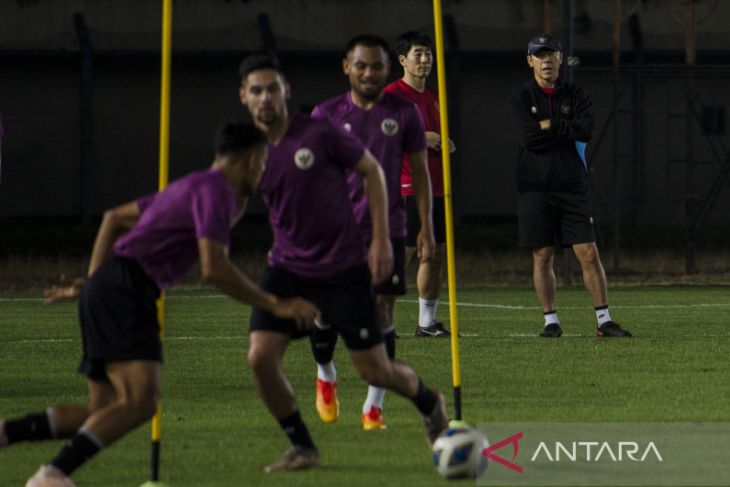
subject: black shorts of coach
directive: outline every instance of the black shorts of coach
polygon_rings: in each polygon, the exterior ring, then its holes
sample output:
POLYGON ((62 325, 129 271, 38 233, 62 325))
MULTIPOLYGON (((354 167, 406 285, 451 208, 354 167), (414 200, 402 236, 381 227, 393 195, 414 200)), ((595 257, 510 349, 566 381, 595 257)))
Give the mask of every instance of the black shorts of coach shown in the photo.
POLYGON ((162 362, 162 351, 156 305, 156 301, 160 294, 160 290, 135 260, 114 256, 101 265, 91 277, 82 290, 79 302, 79 314, 83 353, 78 371, 93 380, 108 381, 105 363, 113 361, 148 360, 162 362))
MULTIPOLYGON (((323 326, 334 327, 349 349, 362 350, 370 348, 383 342, 382 332, 376 316, 375 298, 368 266, 364 264, 326 278, 312 278, 300 276, 280 268, 268 267, 261 283, 261 288, 282 298, 301 297, 314 303, 320 309, 323 326)), ((289 335, 293 339, 308 336, 310 332, 297 330, 294 321, 279 318, 254 306, 251 317, 250 331, 273 331, 289 335)))
MULTIPOLYGON (((406 210, 406 222, 407 232, 405 244, 408 247, 415 247, 417 242, 417 237, 421 227, 419 213, 413 196, 403 196, 406 210)), ((445 218, 445 205, 443 197, 432 197, 432 223, 435 241, 438 245, 446 242, 445 218)))
POLYGON ((519 247, 540 248, 554 246, 568 247, 575 244, 595 242, 595 235, 594 224, 589 196, 587 191, 566 191, 552 192, 528 191, 519 193, 518 200, 519 247))
POLYGON ((393 251, 394 263, 392 274, 381 283, 375 286, 374 291, 376 295, 406 295, 405 268, 405 237, 396 237, 391 239, 391 243, 393 251))

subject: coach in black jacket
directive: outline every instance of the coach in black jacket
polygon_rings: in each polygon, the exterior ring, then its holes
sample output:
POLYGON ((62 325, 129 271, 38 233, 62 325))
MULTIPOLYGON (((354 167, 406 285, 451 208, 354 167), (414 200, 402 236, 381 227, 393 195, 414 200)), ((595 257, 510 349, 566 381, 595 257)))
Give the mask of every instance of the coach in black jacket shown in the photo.
POLYGON ((517 162, 519 241, 520 246, 533 248, 533 281, 543 309, 545 324, 541 337, 560 337, 562 332, 555 306, 556 280, 553 265, 555 245, 571 246, 580 263, 586 288, 592 295, 597 320, 596 335, 600 337, 626 337, 632 335, 612 320, 608 309, 606 277, 595 241, 594 224, 588 197, 587 170, 585 147, 591 136, 595 120, 590 100, 584 90, 574 85, 563 83, 558 80, 562 56, 560 41, 543 32, 528 42, 527 64, 533 69, 534 78, 515 92, 511 98, 512 121, 519 143, 519 156, 517 162))

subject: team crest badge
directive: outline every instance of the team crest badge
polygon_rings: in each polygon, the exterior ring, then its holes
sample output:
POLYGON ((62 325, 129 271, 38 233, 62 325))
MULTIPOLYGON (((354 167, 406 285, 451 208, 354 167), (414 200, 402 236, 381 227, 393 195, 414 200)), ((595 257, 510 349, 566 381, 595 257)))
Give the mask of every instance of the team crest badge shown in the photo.
POLYGON ((383 120, 381 124, 381 128, 382 132, 386 135, 391 136, 395 135, 398 131, 399 125, 394 119, 388 118, 383 120))
POLYGON ((345 123, 343 126, 343 127, 346 131, 351 132, 351 128, 352 128, 350 123, 345 123))
POLYGON ((314 162, 314 155, 310 148, 302 147, 295 152, 294 159, 295 165, 302 170, 306 170, 310 169, 314 162))
POLYGON ((532 106, 531 109, 531 113, 536 114, 537 112, 537 108, 534 106, 532 106))
POLYGON ((570 109, 570 105, 566 104, 562 104, 561 107, 561 112, 566 115, 570 113, 571 107, 570 109))

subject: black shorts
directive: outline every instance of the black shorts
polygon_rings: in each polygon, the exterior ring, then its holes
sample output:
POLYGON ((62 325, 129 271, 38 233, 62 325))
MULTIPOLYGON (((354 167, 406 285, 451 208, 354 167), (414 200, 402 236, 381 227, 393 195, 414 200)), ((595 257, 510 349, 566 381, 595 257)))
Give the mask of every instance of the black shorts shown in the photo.
POLYGON ((137 262, 130 259, 114 256, 102 264, 91 277, 82 290, 79 303, 79 309, 83 354, 78 371, 95 380, 108 380, 105 368, 106 361, 146 360, 162 361, 162 354, 156 305, 156 300, 160 294, 158 287, 146 274, 137 262))
MULTIPOLYGON (((342 337, 348 349, 367 349, 383 342, 382 331, 376 316, 376 308, 369 267, 364 264, 327 278, 310 278, 297 275, 280 268, 267 267, 260 287, 282 298, 301 297, 315 303, 321 312, 324 326, 333 326, 342 337)), ((309 331, 298 331, 293 320, 281 319, 255 306, 251 314, 250 331, 264 330, 273 331, 286 334, 295 339, 309 335, 309 331)))
MULTIPOLYGON (((421 227, 419 213, 413 196, 405 196, 404 201, 406 212, 406 222, 407 232, 405 244, 408 247, 415 247, 417 242, 417 237, 421 227)), ((442 244, 446 242, 445 218, 445 210, 444 197, 433 197, 432 202, 432 221, 435 240, 436 244, 442 244)))
POLYGON ((375 294, 382 295, 406 295, 405 270, 405 237, 391 238, 391 244, 393 249, 394 261, 393 273, 383 282, 374 288, 375 294))
POLYGON ((554 246, 570 246, 574 244, 595 242, 594 221, 587 191, 579 192, 520 192, 518 198, 519 247, 540 248, 554 246))

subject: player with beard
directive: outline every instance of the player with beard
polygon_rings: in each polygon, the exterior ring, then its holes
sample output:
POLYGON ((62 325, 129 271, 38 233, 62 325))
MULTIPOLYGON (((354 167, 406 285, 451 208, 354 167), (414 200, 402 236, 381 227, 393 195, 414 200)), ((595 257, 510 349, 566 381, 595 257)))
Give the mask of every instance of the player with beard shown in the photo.
MULTIPOLYGON (((400 179, 404 158, 410 161, 413 183, 413 193, 420 220, 426 223, 419 230, 416 241, 417 252, 422 263, 428 261, 433 253, 434 241, 431 226, 431 192, 426 163, 426 137, 420 114, 414 104, 383 91, 390 69, 390 57, 388 45, 382 38, 367 34, 354 37, 348 42, 342 64, 344 74, 349 78, 350 90, 315 107, 311 116, 326 118, 359 138, 380 163, 384 172, 389 205, 388 210, 391 243, 394 251, 394 269, 384 282, 375 287, 379 321, 382 327, 388 356, 393 359, 395 355, 395 334, 393 315, 396 296, 405 294, 405 207, 400 194, 400 179)), ((340 413, 336 390, 336 370, 332 360, 337 336, 334 330, 314 329, 312 335, 312 350, 317 363, 316 406, 321 419, 327 423, 336 421, 340 413)), ((349 194, 356 220, 366 243, 372 239, 371 219, 365 189, 359 176, 353 172, 348 175, 349 194)), ((385 425, 382 415, 385 389, 370 384, 362 410, 362 425, 365 430, 384 429, 385 425)))
MULTIPOLYGON (((289 116, 287 104, 290 89, 276 59, 266 55, 254 55, 243 61, 239 71, 241 82, 238 95, 259 128, 266 133, 269 141, 269 156, 260 187, 264 203, 268 208, 274 238, 261 288, 283 296, 300 295, 314 302, 321 311, 321 327, 332 327, 342 336, 356 370, 367 383, 390 389, 411 400, 422 415, 428 440, 432 442, 448 426, 443 394, 426 387, 410 367, 388 358, 377 318, 372 283, 379 283, 392 273, 393 257, 388 231, 387 197, 382 169, 375 158, 355 136, 325 120, 299 115, 289 116), (365 185, 372 225, 371 245, 366 248, 349 199, 347 177, 353 171, 361 177, 365 185)), ((301 417, 292 388, 282 369, 282 360, 291 340, 307 336, 308 332, 296 328, 294 321, 278 318, 261 307, 252 312, 248 359, 259 395, 293 445, 281 459, 265 468, 267 472, 304 469, 319 465, 319 453, 301 417)))

